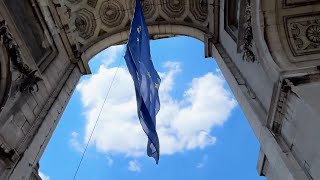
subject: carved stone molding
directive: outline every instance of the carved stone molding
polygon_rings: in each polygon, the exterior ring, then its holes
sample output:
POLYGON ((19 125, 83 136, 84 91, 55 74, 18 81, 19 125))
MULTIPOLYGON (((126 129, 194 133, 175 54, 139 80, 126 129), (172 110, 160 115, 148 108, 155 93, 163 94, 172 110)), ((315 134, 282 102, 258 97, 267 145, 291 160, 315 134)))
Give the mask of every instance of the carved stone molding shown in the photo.
POLYGON ((268 124, 268 126, 272 131, 275 135, 281 135, 281 129, 284 120, 291 120, 293 116, 292 111, 288 110, 288 103, 290 103, 289 98, 291 96, 295 96, 300 99, 300 96, 296 93, 300 90, 296 88, 299 87, 297 86, 315 83, 318 83, 320 80, 320 73, 318 72, 313 72, 300 76, 292 77, 281 80, 281 84, 279 84, 278 95, 273 97, 275 102, 274 101, 275 106, 271 108, 274 108, 269 112, 273 113, 271 115, 272 119, 269 119, 268 124))
POLYGON ((38 91, 38 82, 42 80, 41 78, 36 75, 37 70, 33 70, 25 63, 24 63, 20 54, 20 51, 18 46, 13 39, 13 38, 6 25, 6 23, 4 20, 0 22, 0 36, 1 42, 5 47, 6 49, 12 65, 13 70, 15 70, 19 72, 19 78, 15 80, 16 82, 16 90, 20 91, 21 93, 25 92, 38 91))
POLYGON ((81 2, 83 0, 66 0, 73 4, 76 4, 81 2))
POLYGON ((125 9, 123 5, 123 4, 116 0, 110 0, 103 2, 99 11, 99 14, 101 18, 102 23, 107 26, 113 28, 111 27, 115 27, 121 24, 125 16, 125 9))
POLYGON ((279 136, 281 135, 281 131, 283 123, 284 114, 287 104, 288 97, 291 89, 291 85, 290 87, 291 82, 287 78, 282 85, 282 86, 280 89, 279 95, 276 104, 274 111, 274 117, 271 122, 268 123, 269 128, 273 133, 274 135, 279 136), (288 84, 289 82, 290 84, 288 84))
POLYGON ((77 16, 75 20, 75 24, 76 28, 79 33, 79 36, 85 39, 87 39, 93 36, 96 26, 96 20, 95 22, 94 16, 91 12, 86 9, 81 9, 77 14, 77 16))
POLYGON ((319 4, 320 2, 319 0, 283 0, 283 8, 292 8, 302 6, 310 5, 315 4, 319 4))
POLYGON ((290 48, 291 51, 294 56, 300 56, 320 53, 320 13, 317 14, 319 15, 306 15, 286 17, 284 18, 287 37, 290 48))
POLYGON ((186 10, 186 1, 184 0, 161 0, 161 5, 162 9, 169 17, 174 18, 178 18, 182 16, 186 10))

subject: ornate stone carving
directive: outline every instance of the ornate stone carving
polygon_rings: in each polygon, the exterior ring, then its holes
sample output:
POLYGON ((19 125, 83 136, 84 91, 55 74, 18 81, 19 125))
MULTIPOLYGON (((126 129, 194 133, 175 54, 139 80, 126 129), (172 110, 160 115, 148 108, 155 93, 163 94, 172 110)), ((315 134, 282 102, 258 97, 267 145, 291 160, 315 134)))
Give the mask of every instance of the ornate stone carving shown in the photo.
POLYGON ((98 0, 88 0, 87 3, 88 5, 94 8, 96 7, 97 3, 98 0))
POLYGON ((161 5, 162 9, 168 16, 172 18, 176 18, 181 17, 184 13, 186 9, 186 4, 185 0, 161 0, 161 5))
POLYGON ((317 25, 312 25, 308 27, 306 31, 306 35, 307 39, 314 43, 320 43, 320 26, 319 24, 317 25))
POLYGON ((81 37, 84 39, 88 39, 95 34, 94 33, 94 32, 96 28, 96 22, 93 13, 87 10, 87 9, 83 9, 79 11, 78 10, 75 20, 75 25, 80 37, 81 37))
POLYGON ((208 14, 208 3, 206 3, 202 1, 202 3, 198 0, 190 0, 190 7, 189 5, 190 11, 196 20, 201 22, 205 22, 207 20, 208 14))
POLYGON ((286 17, 285 19, 286 23, 286 29, 287 37, 289 44, 291 50, 294 56, 300 56, 318 53, 320 53, 320 15, 314 16, 309 15, 311 16, 290 17, 286 17))
POLYGON ((73 4, 76 4, 82 1, 83 0, 66 0, 73 4))
MULTIPOLYGON (((155 0, 143 0, 145 1, 141 1, 141 3, 143 10, 145 18, 148 19, 152 18, 155 14, 156 11, 155 0)), ((135 0, 131 0, 132 10, 133 11, 131 11, 133 15, 133 13, 135 5, 135 0)))
POLYGON ((21 92, 26 92, 26 91, 30 92, 35 90, 33 86, 36 86, 36 91, 38 91, 38 82, 42 80, 41 78, 36 75, 37 70, 33 70, 26 64, 23 61, 20 54, 19 48, 15 42, 14 41, 11 34, 8 31, 8 29, 5 23, 5 21, 1 21, 0 24, 0 32, 1 42, 5 47, 7 51, 10 58, 11 64, 12 64, 14 69, 18 71, 20 74, 19 78, 16 81, 18 82, 17 86, 17 90, 21 92))
MULTIPOLYGON (((99 41, 100 38, 108 37, 113 34, 128 30, 131 24, 130 20, 132 17, 135 5, 135 0, 82 0, 79 4, 75 5, 70 3, 66 3, 68 11, 71 15, 71 19, 75 25, 77 32, 73 34, 73 39, 80 48, 82 50, 89 48, 90 44, 99 41)), ((209 8, 211 1, 207 0, 141 0, 145 18, 146 18, 148 25, 182 25, 192 27, 200 30, 206 33, 209 33, 209 28, 212 26, 208 26, 209 22, 209 8)), ((160 33, 157 28, 153 28, 151 33, 160 33)), ((159 28, 160 32, 165 29, 159 28)))
POLYGON ((268 122, 271 124, 268 124, 269 127, 271 131, 274 135, 279 136, 281 135, 281 131, 283 123, 284 113, 287 106, 287 103, 289 92, 291 89, 290 85, 287 83, 291 83, 290 82, 287 78, 285 81, 284 79, 284 83, 281 88, 279 95, 278 101, 276 102, 276 106, 274 110, 275 111, 274 115, 275 114, 274 118, 272 122, 268 122))
POLYGON ((244 26, 244 38, 243 53, 243 59, 246 61, 250 62, 254 62, 256 59, 254 54, 252 50, 252 42, 253 38, 252 25, 251 5, 251 4, 250 0, 246 0, 245 15, 245 22, 243 26, 244 26))
POLYGON ((115 0, 108 0, 104 2, 103 2, 100 9, 99 14, 101 18, 102 23, 107 26, 110 27, 115 27, 121 24, 125 16, 125 11, 123 6, 119 1, 115 0))
POLYGON ((301 6, 305 6, 307 5, 320 3, 319 0, 283 0, 283 7, 285 8, 289 8, 301 6))

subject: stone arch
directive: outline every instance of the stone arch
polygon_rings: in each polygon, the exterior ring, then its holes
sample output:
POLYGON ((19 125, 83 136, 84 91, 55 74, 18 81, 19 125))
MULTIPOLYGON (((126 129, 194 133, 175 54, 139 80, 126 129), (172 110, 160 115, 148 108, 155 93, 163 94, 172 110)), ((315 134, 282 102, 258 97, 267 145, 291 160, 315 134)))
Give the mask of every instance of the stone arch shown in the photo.
MULTIPOLYGON (((77 0, 68 0, 64 7, 71 13, 63 18, 68 19, 68 26, 70 30, 68 33, 72 40, 71 44, 74 46, 77 52, 81 56, 85 67, 89 59, 102 50, 114 44, 124 43, 128 37, 132 17, 135 3, 135 0, 112 0, 98 1, 88 4, 84 1, 80 1, 79 5, 74 5, 77 0)), ((202 2, 195 0, 180 0, 173 2, 165 0, 142 0, 142 4, 151 39, 156 39, 178 35, 182 35, 191 36, 204 41, 207 35, 207 39, 216 40, 218 37, 218 17, 219 11, 216 11, 214 6, 219 6, 218 0, 209 0, 202 2)))
MULTIPOLYGON (((306 173, 310 168, 319 169, 319 165, 308 164, 304 161, 300 168, 297 160, 305 160, 282 148, 284 143, 279 143, 278 138, 281 131, 281 124, 286 117, 280 112, 290 106, 302 109, 301 104, 287 104, 287 99, 292 100, 289 89, 296 90, 291 82, 306 83, 296 86, 308 95, 300 94, 307 108, 311 106, 319 111, 319 101, 317 94, 319 88, 320 50, 320 43, 318 38, 320 29, 320 5, 319 0, 244 0, 240 2, 250 4, 245 6, 240 5, 239 11, 240 18, 249 15, 242 24, 248 27, 240 26, 236 35, 228 32, 225 21, 228 15, 228 9, 225 5, 228 0, 152 0, 141 0, 149 30, 151 39, 157 39, 181 35, 189 36, 201 40, 205 45, 205 57, 214 57, 229 85, 244 111, 262 146, 259 164, 259 172, 268 176, 267 167, 273 170, 280 169, 279 175, 287 175, 295 179, 305 179, 306 173), (247 34, 239 32, 248 29, 247 34), (241 50, 240 46, 244 46, 245 50, 241 50)), ((43 0, 33 1, 30 5, 30 12, 13 11, 20 0, 6 0, 0 2, 0 13, 7 22, 13 37, 17 42, 15 48, 16 54, 21 48, 19 63, 24 67, 31 67, 17 73, 14 58, 9 57, 9 47, 0 39, 0 108, 6 103, 1 115, 0 121, 6 124, 0 133, 1 154, 1 149, 8 150, 14 149, 18 144, 21 157, 16 157, 6 154, 16 165, 11 169, 2 170, 0 165, 0 171, 10 172, 10 179, 23 179, 33 173, 38 168, 37 164, 81 76, 90 73, 88 62, 92 57, 104 49, 116 44, 123 44, 127 41, 133 12, 134 0, 43 0), (31 57, 33 48, 25 42, 30 40, 40 46, 50 43, 57 51, 57 56, 45 61, 49 63, 44 67, 31 57), (47 40, 29 39, 28 34, 23 34, 20 17, 42 28, 46 32, 40 33, 41 37, 49 36, 47 40), (34 74, 37 69, 43 81, 37 85, 39 78, 34 74), (24 72, 27 78, 21 79, 18 75, 24 72), (23 82, 24 88, 17 89, 23 82), (6 113, 7 109, 16 111, 6 113), (15 98, 14 93, 21 95, 15 98), (14 98, 7 100, 9 95, 14 98)), ((307 115, 296 121, 307 122, 307 115)), ((320 146, 316 149, 311 146, 318 153, 320 146)), ((7 175, 0 175, 1 180, 7 175)), ((316 119, 310 116, 309 121, 316 119)), ((8 159, 8 157, 0 157, 0 159, 8 159)), ((317 171, 316 178, 320 176, 317 171)))
MULTIPOLYGON (((203 42, 205 41, 205 35, 206 33, 199 29, 198 28, 181 25, 150 25, 148 26, 150 37, 151 35, 151 39, 156 39, 169 37, 182 35, 187 36, 189 36, 197 39, 203 42)), ((123 30, 119 32, 101 39, 97 39, 97 41, 89 44, 81 49, 82 55, 81 57, 87 70, 88 67, 88 63, 92 58, 94 56, 103 50, 113 45, 122 44, 126 42, 128 38, 129 34, 129 30, 123 29, 123 30)))

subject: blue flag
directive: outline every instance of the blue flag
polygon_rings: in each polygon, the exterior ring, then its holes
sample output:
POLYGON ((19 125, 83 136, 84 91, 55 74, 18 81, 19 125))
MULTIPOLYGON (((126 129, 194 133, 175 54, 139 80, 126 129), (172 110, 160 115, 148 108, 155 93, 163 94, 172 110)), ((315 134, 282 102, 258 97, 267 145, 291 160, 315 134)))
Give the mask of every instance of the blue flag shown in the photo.
POLYGON ((144 131, 148 137, 147 152, 148 156, 153 157, 156 161, 157 165, 159 160, 159 141, 158 136, 156 130, 156 116, 160 108, 160 104, 158 92, 161 80, 157 72, 154 67, 151 59, 149 39, 149 34, 141 6, 140 0, 136 0, 136 5, 134 15, 131 26, 131 29, 126 51, 125 57, 124 57, 130 73, 133 79, 135 88, 137 104, 137 111, 140 122, 144 131))

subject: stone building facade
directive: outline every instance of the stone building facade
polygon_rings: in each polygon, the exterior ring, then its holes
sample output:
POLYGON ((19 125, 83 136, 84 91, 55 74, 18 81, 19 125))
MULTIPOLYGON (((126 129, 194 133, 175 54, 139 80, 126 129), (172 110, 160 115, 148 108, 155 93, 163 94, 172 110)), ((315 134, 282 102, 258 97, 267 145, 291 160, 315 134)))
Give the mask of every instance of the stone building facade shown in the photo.
MULTIPOLYGON (((246 116, 261 146, 257 169, 260 175, 265 176, 270 180, 312 180, 320 179, 320 143, 318 143, 320 123, 320 96, 317 95, 320 89, 320 0, 142 0, 151 39, 169 38, 173 36, 184 35, 199 39, 205 44, 204 55, 215 59, 246 116)), ((127 41, 135 0, 0 0, 0 175, 0 179, 20 180, 41 179, 37 174, 38 163, 81 76, 91 73, 88 63, 91 58, 104 49, 117 44, 122 44, 127 41)))

